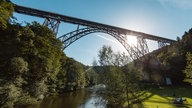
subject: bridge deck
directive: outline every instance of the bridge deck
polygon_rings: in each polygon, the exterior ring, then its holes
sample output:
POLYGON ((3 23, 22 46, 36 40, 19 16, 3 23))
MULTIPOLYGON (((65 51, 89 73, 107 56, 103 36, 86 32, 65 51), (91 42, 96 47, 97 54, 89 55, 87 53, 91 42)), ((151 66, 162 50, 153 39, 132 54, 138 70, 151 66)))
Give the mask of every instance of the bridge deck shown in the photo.
POLYGON ((55 13, 51 12, 44 11, 27 7, 16 5, 15 6, 15 12, 28 15, 40 17, 45 18, 50 18, 61 21, 69 23, 81 25, 90 27, 95 28, 103 29, 107 30, 111 30, 116 32, 120 34, 133 35, 133 36, 142 37, 142 38, 151 40, 164 42, 167 43, 171 43, 175 42, 175 40, 169 39, 162 37, 153 35, 140 32, 135 31, 122 28, 109 25, 86 20, 72 17, 55 13))

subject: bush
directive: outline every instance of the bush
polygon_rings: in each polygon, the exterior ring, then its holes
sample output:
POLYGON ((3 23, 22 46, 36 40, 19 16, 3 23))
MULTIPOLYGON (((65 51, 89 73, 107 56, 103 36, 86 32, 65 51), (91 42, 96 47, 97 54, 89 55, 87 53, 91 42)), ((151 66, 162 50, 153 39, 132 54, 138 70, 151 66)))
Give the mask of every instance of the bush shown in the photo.
POLYGON ((41 95, 44 95, 47 91, 47 85, 43 82, 45 81, 40 81, 42 82, 36 82, 32 84, 29 86, 29 90, 28 90, 31 96, 35 98, 37 98, 41 95))
POLYGON ((32 98, 29 94, 25 93, 23 95, 22 93, 22 97, 21 95, 18 100, 15 104, 15 108, 22 108, 27 106, 28 105, 32 105, 37 104, 37 99, 36 98, 32 98))
POLYGON ((0 104, 1 108, 13 108, 14 107, 14 103, 16 102, 18 98, 21 94, 22 90, 14 85, 15 84, 8 84, 4 86, 0 91, 0 96, 1 96, 0 100, 0 104))

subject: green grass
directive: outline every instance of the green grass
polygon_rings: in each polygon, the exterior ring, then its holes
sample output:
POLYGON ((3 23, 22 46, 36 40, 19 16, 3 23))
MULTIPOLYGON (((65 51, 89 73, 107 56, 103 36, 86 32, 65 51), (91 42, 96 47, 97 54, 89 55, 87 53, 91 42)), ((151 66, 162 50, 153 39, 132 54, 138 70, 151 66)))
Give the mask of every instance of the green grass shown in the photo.
POLYGON ((192 108, 192 87, 160 87, 158 88, 151 88, 150 90, 146 91, 145 90, 145 95, 143 97, 143 103, 146 108, 192 108), (183 104, 182 105, 174 104, 171 102, 170 101, 176 97, 181 97, 187 99, 187 101, 183 104), (175 91, 175 96, 173 96, 173 95, 175 91))

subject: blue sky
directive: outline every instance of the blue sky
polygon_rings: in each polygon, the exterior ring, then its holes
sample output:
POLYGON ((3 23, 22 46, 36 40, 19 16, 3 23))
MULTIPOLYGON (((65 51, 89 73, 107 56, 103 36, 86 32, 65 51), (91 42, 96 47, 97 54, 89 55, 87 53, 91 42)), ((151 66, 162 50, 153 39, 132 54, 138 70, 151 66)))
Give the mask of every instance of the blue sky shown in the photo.
MULTIPOLYGON (((176 39, 176 37, 181 37, 184 33, 184 32, 189 30, 192 26, 192 0, 46 0, 42 1, 36 0, 10 0, 14 3, 20 5, 38 9, 58 13, 65 15, 79 18, 92 21, 106 24, 128 29, 142 32, 155 35, 172 39, 176 39)), ((91 65, 93 60, 98 58, 98 50, 104 45, 110 45, 116 51, 126 52, 122 45, 115 40, 115 39, 108 35, 101 33, 94 33, 96 34, 91 34, 84 37, 80 39, 71 45, 67 48, 65 50, 66 55, 75 59, 78 61, 83 63, 87 65, 91 65)), ((18 22, 25 22, 23 21, 29 22, 36 21, 42 24, 45 19, 23 15, 14 13, 14 15, 18 20, 18 22)), ((77 26, 65 23, 61 23, 59 30, 58 36, 65 34, 77 28, 77 26)), ((158 46, 153 42, 149 42, 150 50, 155 48, 158 46)))

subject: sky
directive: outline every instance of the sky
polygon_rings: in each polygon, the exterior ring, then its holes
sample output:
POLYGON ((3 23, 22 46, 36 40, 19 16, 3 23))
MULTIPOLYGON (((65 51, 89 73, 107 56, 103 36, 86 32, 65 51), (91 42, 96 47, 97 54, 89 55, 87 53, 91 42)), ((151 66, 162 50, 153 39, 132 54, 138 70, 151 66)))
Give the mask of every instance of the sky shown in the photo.
MULTIPOLYGON (((106 24, 132 30, 163 37, 171 39, 176 40, 177 37, 182 37, 185 31, 188 31, 192 26, 192 0, 40 0, 10 0, 14 3, 19 5, 52 12, 87 20, 106 24)), ((118 51, 128 53, 119 42, 112 37, 106 34, 102 33, 95 33, 86 36, 76 41, 64 50, 64 53, 69 57, 71 57, 80 62, 86 65, 92 65, 93 60, 98 60, 98 52, 103 45, 107 45, 111 46, 114 51, 118 51)), ((43 24, 44 20, 43 18, 34 17, 20 14, 14 13, 14 15, 20 23, 25 24, 25 22, 31 22, 36 21, 43 24)), ((59 28, 58 37, 76 29, 77 25, 70 24, 66 23, 61 23, 59 28)), ((155 42, 147 41, 150 50, 157 49, 157 43, 155 42)), ((133 37, 129 37, 130 44, 134 44, 135 38, 133 37)))

